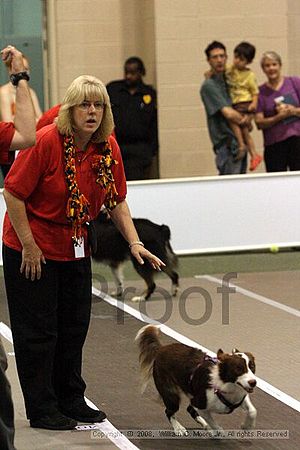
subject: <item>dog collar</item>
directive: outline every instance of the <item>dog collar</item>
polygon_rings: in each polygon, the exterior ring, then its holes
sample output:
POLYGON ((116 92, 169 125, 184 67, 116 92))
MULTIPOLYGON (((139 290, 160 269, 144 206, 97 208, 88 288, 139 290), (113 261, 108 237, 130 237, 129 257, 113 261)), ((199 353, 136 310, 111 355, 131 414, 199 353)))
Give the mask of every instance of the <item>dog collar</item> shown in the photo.
POLYGON ((229 408, 229 412, 228 410, 227 414, 233 413, 232 412, 242 404, 247 394, 245 394, 245 395, 239 403, 235 404, 233 404, 226 399, 219 388, 214 388, 214 394, 216 394, 218 398, 225 406, 229 408))

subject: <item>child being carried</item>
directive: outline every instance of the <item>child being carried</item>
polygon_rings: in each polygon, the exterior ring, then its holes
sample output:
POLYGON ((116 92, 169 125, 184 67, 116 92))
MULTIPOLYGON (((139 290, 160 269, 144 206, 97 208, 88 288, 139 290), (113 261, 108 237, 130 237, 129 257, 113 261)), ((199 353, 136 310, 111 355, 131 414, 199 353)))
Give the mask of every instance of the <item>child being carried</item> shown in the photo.
POLYGON ((249 114, 249 121, 244 127, 230 121, 229 124, 238 142, 238 159, 242 159, 248 150, 251 157, 250 170, 254 171, 263 159, 256 151, 254 142, 250 134, 252 128, 251 121, 256 110, 259 90, 254 72, 247 67, 253 61, 255 54, 255 47, 251 44, 247 42, 242 42, 234 48, 234 53, 233 64, 226 69, 226 79, 229 89, 233 108, 242 114, 249 114))

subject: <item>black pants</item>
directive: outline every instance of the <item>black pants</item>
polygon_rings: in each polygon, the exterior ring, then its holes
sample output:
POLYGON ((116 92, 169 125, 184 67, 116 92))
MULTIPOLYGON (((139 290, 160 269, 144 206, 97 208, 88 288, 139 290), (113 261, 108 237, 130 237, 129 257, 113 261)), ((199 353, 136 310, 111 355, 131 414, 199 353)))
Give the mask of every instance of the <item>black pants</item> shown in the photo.
POLYGON ((5 371, 7 367, 7 362, 5 352, 2 346, 1 339, 0 342, 0 450, 15 450, 14 443, 14 415, 12 399, 11 394, 11 388, 5 374, 5 371))
POLYGON ((83 397, 86 386, 81 376, 82 351, 89 325, 91 305, 91 263, 89 258, 74 261, 60 262, 49 260, 42 266, 42 279, 33 281, 26 279, 24 275, 20 274, 21 254, 3 245, 3 254, 4 274, 12 332, 18 373, 25 402, 26 411, 28 419, 36 419, 57 411, 60 405, 68 402, 77 397, 83 397))
POLYGON ((300 170, 300 137, 296 136, 293 136, 285 140, 265 147, 264 157, 267 172, 277 172, 291 170, 291 171, 300 170))

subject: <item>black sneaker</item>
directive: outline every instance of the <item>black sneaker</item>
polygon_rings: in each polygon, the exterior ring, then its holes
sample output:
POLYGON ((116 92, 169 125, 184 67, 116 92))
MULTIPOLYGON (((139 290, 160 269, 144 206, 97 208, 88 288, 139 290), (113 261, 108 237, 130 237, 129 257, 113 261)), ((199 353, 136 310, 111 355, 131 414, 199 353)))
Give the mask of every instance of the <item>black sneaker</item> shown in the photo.
POLYGON ((77 424, 77 421, 69 417, 67 417, 59 412, 53 414, 44 416, 40 418, 36 419, 30 419, 30 426, 33 428, 39 428, 51 430, 70 430, 75 428, 77 424))
POLYGON ((106 415, 103 411, 90 408, 83 399, 77 399, 67 405, 69 406, 61 406, 60 409, 63 414, 76 420, 76 421, 90 423, 101 422, 106 419, 106 415))

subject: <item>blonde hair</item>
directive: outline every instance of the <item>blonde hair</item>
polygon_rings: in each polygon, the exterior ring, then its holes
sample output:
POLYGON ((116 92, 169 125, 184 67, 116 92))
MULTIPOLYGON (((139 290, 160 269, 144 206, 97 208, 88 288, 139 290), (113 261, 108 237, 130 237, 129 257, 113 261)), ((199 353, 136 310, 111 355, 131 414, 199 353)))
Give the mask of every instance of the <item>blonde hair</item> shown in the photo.
POLYGON ((76 131, 73 120, 73 115, 72 111, 74 106, 81 104, 85 99, 96 99, 99 101, 103 102, 104 107, 102 120, 100 125, 93 135, 91 140, 97 143, 105 141, 113 131, 114 124, 110 101, 105 85, 100 80, 93 76, 87 75, 83 75, 76 78, 67 89, 60 108, 57 121, 57 126, 60 133, 64 135, 71 135, 76 131))
POLYGON ((263 68, 265 60, 268 59, 269 59, 276 61, 281 67, 282 65, 282 61, 280 55, 274 51, 267 51, 262 54, 262 56, 260 62, 261 67, 263 68))

